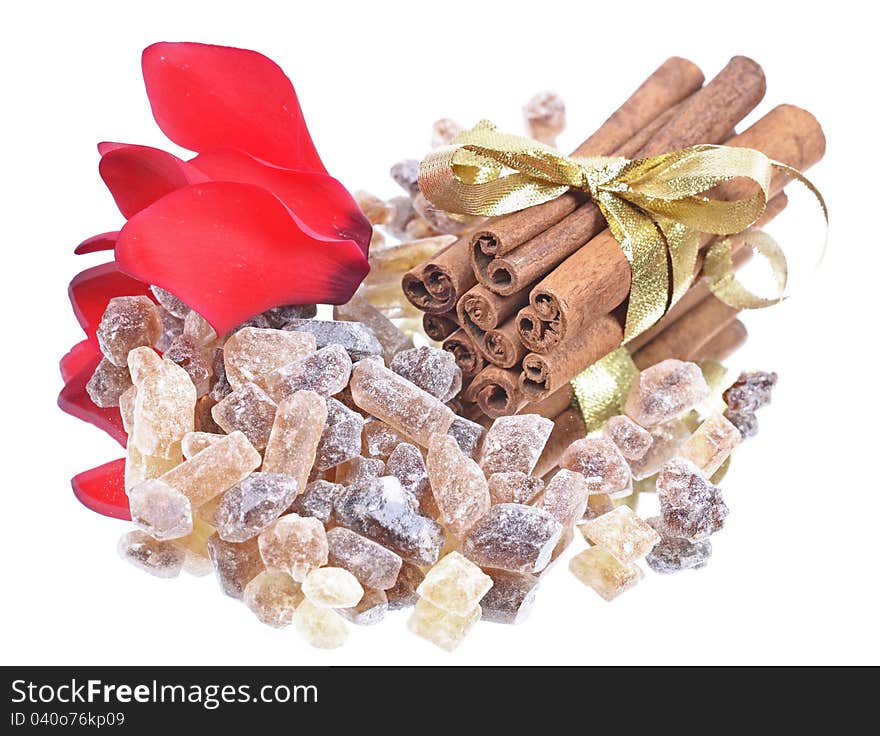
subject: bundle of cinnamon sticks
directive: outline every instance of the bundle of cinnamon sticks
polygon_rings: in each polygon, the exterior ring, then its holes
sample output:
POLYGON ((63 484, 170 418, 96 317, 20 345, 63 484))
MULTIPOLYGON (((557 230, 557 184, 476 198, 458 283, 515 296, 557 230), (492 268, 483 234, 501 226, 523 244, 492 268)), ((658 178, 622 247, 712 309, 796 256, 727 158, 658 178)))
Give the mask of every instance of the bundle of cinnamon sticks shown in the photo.
MULTIPOLYGON (((465 376, 464 408, 471 416, 493 417, 529 411, 556 419, 559 436, 551 438, 546 455, 584 431, 572 409, 570 381, 588 366, 622 344, 623 320, 631 283, 630 265, 599 210, 582 192, 571 191, 556 199, 515 213, 485 220, 430 260, 410 270, 403 278, 404 294, 424 315, 424 332, 453 352, 465 376)), ((810 113, 790 105, 777 106, 739 135, 733 130, 762 100, 767 85, 759 64, 745 57, 734 57, 708 84, 696 64, 681 58, 667 59, 572 155, 651 156, 703 143, 753 148, 802 171, 821 159, 826 144, 820 125, 810 113)), ((743 343, 747 334, 734 309, 712 296, 702 274, 700 257, 690 290, 657 324, 628 344, 637 365, 644 367, 670 357, 685 359, 725 358, 743 343)), ((771 197, 761 222, 768 222, 786 206, 784 175, 773 176, 771 197)), ((711 192, 715 199, 738 199, 750 193, 750 183, 734 179, 711 192)), ((734 249, 734 263, 742 264, 751 252, 740 243, 734 249)), ((700 243, 705 249, 713 240, 707 236, 700 243)))

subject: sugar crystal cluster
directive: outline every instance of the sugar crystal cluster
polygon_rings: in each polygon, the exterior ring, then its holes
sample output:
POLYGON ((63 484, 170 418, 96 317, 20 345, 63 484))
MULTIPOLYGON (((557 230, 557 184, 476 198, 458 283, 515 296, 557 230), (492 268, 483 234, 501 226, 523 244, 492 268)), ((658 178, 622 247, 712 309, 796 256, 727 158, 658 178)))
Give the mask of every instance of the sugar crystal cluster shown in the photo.
MULTIPOLYGON (((289 627, 314 647, 333 648, 346 642, 350 625, 369 626, 406 607, 410 631, 443 649, 456 649, 479 620, 512 625, 527 619, 544 573, 580 532, 590 547, 573 555, 568 564, 575 577, 608 601, 634 586, 643 576, 638 561, 663 574, 704 567, 711 554, 710 535, 722 528, 728 509, 711 478, 751 429, 755 411, 768 402, 774 374, 745 374, 726 392, 727 412, 695 419, 709 388, 696 364, 668 360, 642 371, 625 401, 625 413, 609 418, 601 431, 575 441, 560 454, 559 468, 541 477, 533 474, 554 426, 548 418, 525 412, 481 424, 461 415, 462 372, 450 352, 418 346, 363 294, 334 309, 335 320, 315 320, 313 307, 283 306, 261 313, 224 336, 167 291, 153 289, 158 305, 144 296, 111 301, 98 334, 104 356, 86 387, 98 407, 118 407, 129 436, 125 479, 134 529, 119 540, 119 554, 133 565, 159 578, 213 571, 224 594, 241 600, 260 622, 275 628, 289 627), (661 514, 645 522, 634 512, 640 491, 657 490, 661 514)), ((416 262, 438 246, 425 243, 388 251, 377 261, 391 269, 416 262)), ((377 221, 392 223, 395 208, 366 198, 361 201, 377 221)), ((403 166, 396 174, 403 184, 412 173, 403 166)))

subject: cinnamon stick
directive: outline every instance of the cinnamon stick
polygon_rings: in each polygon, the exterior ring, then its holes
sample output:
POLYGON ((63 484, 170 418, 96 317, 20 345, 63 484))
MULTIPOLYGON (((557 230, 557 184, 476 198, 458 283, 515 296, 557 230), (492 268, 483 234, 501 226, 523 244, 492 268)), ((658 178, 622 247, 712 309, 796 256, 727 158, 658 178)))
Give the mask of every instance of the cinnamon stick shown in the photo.
MULTIPOLYGON (((631 270, 622 250, 609 231, 605 230, 574 255, 570 256, 532 290, 529 302, 546 324, 540 350, 549 350, 570 331, 577 332, 580 325, 609 312, 625 300, 631 285, 631 270)), ((755 148, 773 158, 803 170, 822 158, 825 142, 821 127, 811 114, 795 106, 783 105, 774 109, 742 134, 727 141, 725 145, 755 148)), ((748 181, 733 180, 718 188, 720 198, 734 199, 749 195, 753 186, 748 181)), ((786 182, 785 176, 777 173, 771 182, 771 197, 779 192, 786 182)), ((705 236, 701 242, 707 244, 712 236, 705 236)), ((680 141, 673 147, 681 147, 680 141)))
POLYGON ((424 313, 422 318, 423 328, 426 335, 431 339, 438 342, 442 342, 459 328, 455 314, 451 313, 437 314, 424 313))
POLYGON ((485 364, 484 358, 476 348, 473 342, 464 330, 458 329, 443 341, 443 349, 451 352, 454 356, 457 364, 462 371, 463 377, 467 378, 480 372, 485 364))
POLYGON ((529 295, 528 289, 506 296, 498 295, 478 283, 462 296, 459 302, 458 311, 465 310, 473 324, 484 331, 496 328, 528 303, 529 295))
MULTIPOLYGON (((491 257, 483 251, 483 241, 477 242, 471 250, 473 268, 477 279, 489 289, 504 296, 526 288, 579 248, 606 225, 604 219, 598 208, 591 202, 585 201, 584 194, 568 192, 565 196, 567 202, 577 201, 578 205, 559 220, 551 224, 543 231, 509 251, 491 257)), ((613 150, 593 152, 630 156, 672 121, 689 102, 679 103, 643 128, 628 142, 613 150)), ((535 207, 520 212, 522 218, 527 218, 535 207)))
POLYGON ((490 364, 482 370, 474 378, 468 391, 470 395, 476 397, 476 401, 482 411, 488 416, 493 418, 515 414, 527 403, 523 397, 518 384, 519 371, 514 369, 504 369, 490 364))
MULTIPOLYGON (((630 156, 647 156, 699 142, 720 142, 725 134, 760 101, 765 89, 763 74, 757 64, 743 57, 735 57, 712 81, 681 104, 665 124, 659 127, 639 149, 617 152, 630 156)), ((503 257, 494 259, 485 268, 487 281, 483 281, 490 289, 503 293, 522 288, 540 278, 581 248, 605 228, 604 218, 596 205, 590 201, 544 232, 503 257)))
MULTIPOLYGON (((612 154, 654 120, 700 87, 704 78, 699 68, 688 60, 672 57, 664 62, 605 122, 597 131, 574 150, 573 156, 612 154)), ((476 259, 493 257, 504 254, 542 232, 569 214, 585 200, 579 193, 570 192, 552 201, 521 211, 487 220, 471 238, 476 259)))
POLYGON ((572 387, 568 382, 545 399, 537 402, 531 402, 526 404, 519 410, 518 414, 536 414, 553 419, 568 408, 572 406, 574 398, 572 387))
POLYGON ((676 321, 646 345, 632 355, 633 361, 641 370, 668 358, 690 361, 694 360, 700 348, 720 333, 729 325, 735 321, 739 310, 724 303, 713 295, 709 295, 689 312, 676 321))
POLYGON ((486 358, 493 364, 504 368, 511 368, 520 364, 527 351, 520 339, 515 320, 509 320, 500 327, 486 332, 484 341, 486 358))
MULTIPOLYGON (((558 344, 553 350, 546 354, 530 353, 523 361, 524 372, 522 378, 524 396, 544 397, 599 358, 619 346, 623 336, 621 316, 607 315, 599 321, 600 327, 594 331, 587 327, 558 344), (617 323, 618 329, 614 329, 613 323, 617 323)), ((698 279, 685 294, 654 327, 628 343, 627 348, 634 353, 674 324, 710 295, 708 284, 704 279, 698 279)), ((771 199, 758 224, 766 224, 783 210, 788 200, 783 192, 771 199)), ((741 239, 734 242, 732 257, 736 267, 746 262, 752 252, 741 239)), ((527 319, 536 325, 535 330, 541 329, 542 323, 531 308, 523 308, 518 318, 521 337, 523 321, 527 319)), ((704 335, 705 340, 712 336, 704 335)))
POLYGON ((737 350, 746 342, 748 335, 745 325, 739 320, 735 320, 714 337, 703 345, 695 352, 694 361, 711 360, 722 362, 737 350))
POLYGON ((468 259, 469 236, 462 236, 426 263, 419 265, 404 274, 401 285, 405 296, 413 305, 422 311, 437 314, 452 311, 459 296, 477 283, 468 259))
POLYGON ((546 355, 531 352, 524 357, 519 381, 523 395, 530 401, 544 399, 573 378, 582 370, 621 344, 623 337, 623 330, 620 319, 616 316, 608 314, 588 325, 557 345, 552 354, 546 355))

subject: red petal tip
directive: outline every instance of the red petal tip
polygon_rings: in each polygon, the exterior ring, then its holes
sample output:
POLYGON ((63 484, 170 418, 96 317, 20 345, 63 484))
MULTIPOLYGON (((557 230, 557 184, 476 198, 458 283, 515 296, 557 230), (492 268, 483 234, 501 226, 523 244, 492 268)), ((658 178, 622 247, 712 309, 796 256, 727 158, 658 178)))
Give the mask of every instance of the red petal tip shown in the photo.
POLYGON ((131 520, 128 498, 125 493, 124 482, 125 459, 121 458, 80 473, 72 478, 71 483, 73 491, 78 500, 91 510, 103 515, 127 521, 131 520))

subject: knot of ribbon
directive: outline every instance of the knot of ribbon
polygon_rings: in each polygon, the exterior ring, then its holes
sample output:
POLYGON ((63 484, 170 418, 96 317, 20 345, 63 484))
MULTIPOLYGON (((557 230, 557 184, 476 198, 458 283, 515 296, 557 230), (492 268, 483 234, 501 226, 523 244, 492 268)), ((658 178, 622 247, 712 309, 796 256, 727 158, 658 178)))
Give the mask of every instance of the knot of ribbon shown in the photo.
MULTIPOLYGON (((816 197, 827 220, 827 209, 820 193, 800 172, 753 149, 708 145, 700 145, 638 160, 619 157, 570 157, 529 138, 499 133, 493 124, 483 120, 472 129, 459 134, 450 145, 434 151, 419 163, 419 185, 424 195, 438 208, 461 215, 499 216, 552 200, 573 188, 585 191, 602 212, 631 266, 632 276, 624 333, 624 344, 650 327, 684 294, 692 282, 702 234, 728 236, 743 233, 762 215, 768 200, 772 174, 779 172, 804 184, 816 197), (713 188, 738 177, 752 181, 749 195, 735 200, 714 199, 704 194, 713 188)), ((737 308, 756 308, 775 303, 784 297, 787 267, 782 250, 764 233, 754 230, 746 239, 767 258, 776 279, 779 294, 772 299, 757 297, 736 280, 730 253, 730 238, 714 242, 706 256, 704 271, 716 296, 737 308)))

